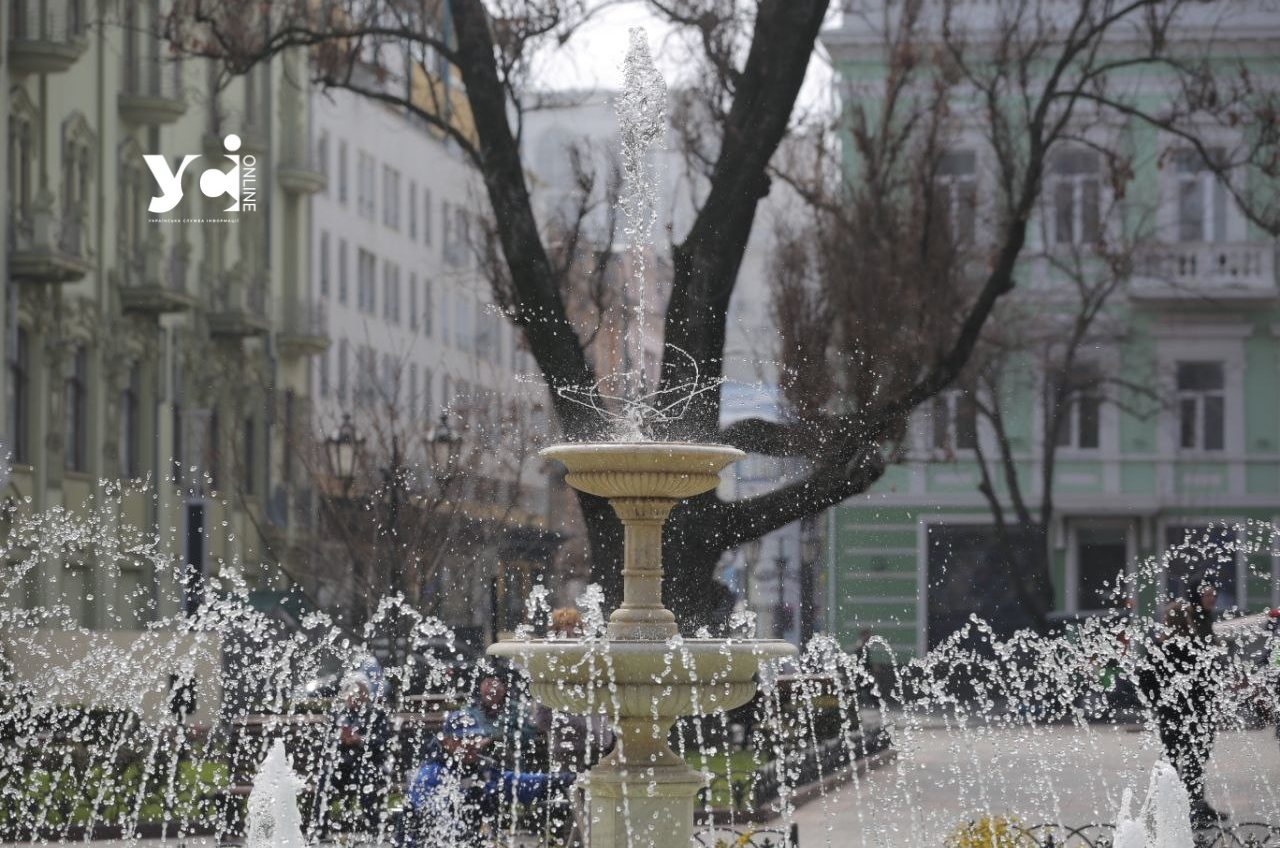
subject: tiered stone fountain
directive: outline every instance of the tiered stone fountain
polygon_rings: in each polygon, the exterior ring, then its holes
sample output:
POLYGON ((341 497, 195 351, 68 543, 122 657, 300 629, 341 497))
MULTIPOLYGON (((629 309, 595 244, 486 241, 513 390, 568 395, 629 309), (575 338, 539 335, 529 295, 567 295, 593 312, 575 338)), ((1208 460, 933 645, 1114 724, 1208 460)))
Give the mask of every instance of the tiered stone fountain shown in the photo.
POLYGON ((568 484, 581 491, 608 498, 624 525, 623 601, 610 617, 604 639, 503 641, 490 647, 489 654, 506 658, 527 669, 534 698, 556 710, 579 715, 602 715, 613 724, 619 743, 590 773, 589 840, 591 848, 681 848, 691 845, 696 796, 704 778, 671 749, 667 736, 678 717, 709 714, 746 704, 756 692, 755 677, 762 663, 795 654, 795 647, 779 640, 680 639, 674 616, 662 603, 662 527, 672 507, 682 499, 710 491, 718 484, 719 472, 745 454, 726 446, 659 442, 563 444, 545 449, 541 455, 565 464, 568 484))

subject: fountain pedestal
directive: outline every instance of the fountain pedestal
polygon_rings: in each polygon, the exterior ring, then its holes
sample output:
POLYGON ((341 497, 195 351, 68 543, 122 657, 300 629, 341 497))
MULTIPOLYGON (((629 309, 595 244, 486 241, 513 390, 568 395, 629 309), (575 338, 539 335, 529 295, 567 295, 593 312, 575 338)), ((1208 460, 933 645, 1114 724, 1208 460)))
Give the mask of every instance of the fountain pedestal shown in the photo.
POLYGON ((563 462, 568 470, 565 481, 578 490, 608 498, 624 525, 623 603, 610 615, 605 638, 577 640, 510 640, 493 645, 488 653, 512 660, 527 670, 534 699, 565 713, 604 716, 614 727, 618 744, 589 774, 588 838, 591 848, 682 848, 691 844, 696 795, 705 780, 668 745, 669 732, 678 718, 729 710, 748 702, 756 691, 755 676, 762 663, 795 654, 794 646, 777 640, 680 639, 673 614, 662 605, 662 526, 673 506, 681 499, 709 491, 717 485, 720 471, 744 454, 725 446, 667 443, 561 445, 544 450, 541 455, 563 462))

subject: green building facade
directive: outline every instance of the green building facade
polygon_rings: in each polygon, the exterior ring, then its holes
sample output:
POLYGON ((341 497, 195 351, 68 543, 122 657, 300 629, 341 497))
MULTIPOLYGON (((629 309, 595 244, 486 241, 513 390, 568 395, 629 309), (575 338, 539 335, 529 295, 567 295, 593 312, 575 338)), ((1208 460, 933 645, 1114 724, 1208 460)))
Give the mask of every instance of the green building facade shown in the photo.
MULTIPOLYGON (((1244 535, 1232 526, 1280 524, 1280 294, 1276 274, 1276 240, 1248 221, 1216 178, 1179 151, 1179 141, 1138 123, 1082 126, 1097 146, 1121 145, 1132 152, 1134 175, 1114 226, 1132 228, 1142 211, 1150 236, 1138 245, 1133 273, 1109 299, 1104 333, 1087 345, 1087 366, 1134 383, 1148 403, 1103 402, 1074 409, 1058 448, 1053 484, 1056 503, 1049 534, 1055 617, 1088 614, 1125 601, 1112 591, 1115 575, 1192 537, 1244 535)), ((990 428, 954 388, 915 415, 903 461, 892 466, 872 490, 831 510, 828 517, 827 626, 848 647, 872 633, 887 640, 900 655, 920 654, 975 614, 1020 624, 1008 587, 993 563, 993 513, 978 487, 981 477, 973 442, 996 453, 990 428)), ((1106 181, 1090 169, 1089 147, 1064 148, 1050 162, 1041 204, 1012 297, 1055 303, 1055 287, 1064 284, 1041 258, 1060 241, 1078 249, 1102 213, 1088 205, 1106 205, 1106 181), (1064 207, 1076 210, 1073 221, 1054 220, 1064 207)), ((1034 506, 1044 449, 1043 378, 1030 357, 1005 371, 1022 374, 1001 388, 1021 483, 1034 506)), ((1264 552, 1238 555, 1217 574, 1221 606, 1251 610, 1280 605, 1280 557, 1264 552)), ((858 16, 846 15, 846 23, 823 38, 846 88, 883 74, 880 43, 858 16)), ((948 179, 982 203, 989 166, 980 133, 960 131, 949 154, 948 179)), ((1260 75, 1275 75, 1280 48, 1280 26, 1272 24, 1232 39, 1233 53, 1252 62, 1260 75)), ((1165 593, 1179 594, 1186 576, 1177 565, 1156 572, 1133 602, 1151 609, 1165 593)), ((1165 96, 1152 84, 1146 97, 1165 96)))

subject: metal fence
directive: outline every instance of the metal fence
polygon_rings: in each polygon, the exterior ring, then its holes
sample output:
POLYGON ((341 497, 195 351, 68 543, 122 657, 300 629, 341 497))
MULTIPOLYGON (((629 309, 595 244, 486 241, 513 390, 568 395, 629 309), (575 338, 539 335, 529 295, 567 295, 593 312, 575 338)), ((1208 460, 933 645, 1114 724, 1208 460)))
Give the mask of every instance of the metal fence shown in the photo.
MULTIPOLYGON (((1009 840, 1006 844, 1020 848, 1112 848, 1114 841, 1114 824, 1090 824, 1076 827, 1047 823, 1028 827, 1014 825, 1009 828, 1009 840)), ((1280 845, 1280 826, 1256 822, 1217 825, 1197 830, 1194 835, 1196 848, 1270 848, 1280 845)))
POLYGON ((752 828, 747 827, 739 828, 718 827, 696 832, 692 844, 698 848, 799 848, 798 827, 797 823, 791 823, 789 830, 778 827, 752 828))

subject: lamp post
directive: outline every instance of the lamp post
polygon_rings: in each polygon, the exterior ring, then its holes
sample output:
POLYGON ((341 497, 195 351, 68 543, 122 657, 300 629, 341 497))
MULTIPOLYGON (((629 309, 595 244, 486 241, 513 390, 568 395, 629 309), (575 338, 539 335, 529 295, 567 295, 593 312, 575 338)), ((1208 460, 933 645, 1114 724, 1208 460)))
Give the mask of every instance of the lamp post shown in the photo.
MULTIPOLYGON (((331 474, 340 482, 342 490, 341 498, 344 503, 349 499, 359 457, 364 445, 364 439, 358 436, 350 415, 344 413, 341 425, 334 434, 325 440, 325 450, 331 474)), ((351 595, 352 602, 351 611, 353 618, 363 618, 362 608, 357 601, 358 593, 352 590, 351 595)), ((352 569, 353 576, 364 567, 361 562, 353 562, 352 569)))
POLYGON ((801 542, 801 550, 799 584, 800 595, 799 606, 799 638, 802 649, 814 635, 816 628, 817 608, 815 596, 815 587, 817 568, 823 547, 823 540, 819 529, 820 525, 817 517, 810 516, 802 519, 800 524, 801 542))
POLYGON ((743 545, 743 554, 745 563, 743 584, 744 590, 744 608, 754 613, 752 609, 753 599, 752 593, 753 581, 760 559, 762 543, 760 538, 755 538, 743 545))
POLYGON ((785 541, 779 537, 778 546, 778 553, 774 560, 777 582, 777 594, 774 615, 773 629, 775 638, 783 638, 787 628, 785 620, 787 611, 785 600, 785 581, 789 560, 785 552, 785 541))
POLYGON ((438 423, 432 428, 428 436, 432 458, 434 474, 443 496, 445 487, 456 472, 456 465, 462 448, 462 437, 449 425, 447 412, 441 412, 438 423))
POLYGON ((336 432, 325 441, 326 452, 331 472, 342 486, 344 498, 348 496, 353 481, 359 453, 363 450, 365 439, 357 436, 350 414, 344 413, 342 423, 336 432))

